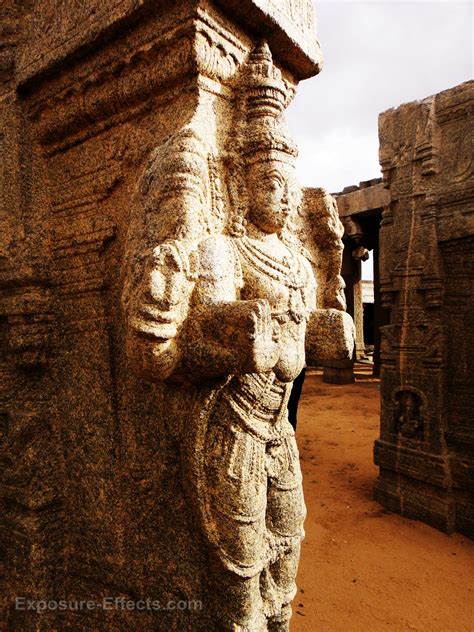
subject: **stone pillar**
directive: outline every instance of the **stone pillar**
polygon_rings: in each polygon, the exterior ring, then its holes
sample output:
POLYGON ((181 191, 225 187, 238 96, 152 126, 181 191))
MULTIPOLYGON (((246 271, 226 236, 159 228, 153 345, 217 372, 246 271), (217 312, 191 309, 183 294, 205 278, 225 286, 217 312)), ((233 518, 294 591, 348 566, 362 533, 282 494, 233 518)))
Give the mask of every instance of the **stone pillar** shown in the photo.
POLYGON ((328 360, 323 363, 323 381, 326 383, 339 384, 339 385, 355 383, 354 368, 354 360, 328 360))
MULTIPOLYGON (((319 73, 321 60, 311 0, 287 0, 277 3, 254 0, 229 1, 147 0, 86 1, 40 0, 33 3, 10 3, 2 16, 2 30, 9 45, 2 49, 0 111, 3 139, 0 152, 7 168, 0 190, 6 213, 0 236, 0 371, 2 375, 0 421, 4 432, 2 481, 8 584, 6 593, 8 630, 223 630, 215 592, 216 576, 211 546, 189 505, 193 500, 182 464, 187 448, 180 433, 198 399, 196 386, 184 390, 179 380, 165 384, 157 374, 146 380, 131 367, 137 350, 131 342, 128 349, 127 288, 135 288, 148 261, 169 266, 166 275, 151 274, 163 283, 170 313, 176 278, 190 284, 196 281, 195 257, 180 246, 188 228, 209 235, 235 211, 235 225, 245 203, 239 199, 241 166, 232 156, 259 153, 258 139, 238 146, 229 141, 235 122, 252 124, 249 102, 265 121, 267 149, 290 162, 297 151, 273 120, 293 97, 298 81, 319 73), (110 607, 68 607, 39 613, 15 607, 15 597, 40 600, 111 601, 110 607), (234 188, 221 181, 220 172, 232 173, 234 188), (176 247, 153 250, 172 235, 176 247), (181 407, 170 406, 179 388, 181 407), (262 36, 269 43, 257 48, 262 36)), ((284 259, 279 272, 290 305, 267 335, 271 316, 257 299, 254 316, 264 321, 269 346, 285 327, 304 328, 310 309, 302 269, 311 277, 311 266, 293 253, 294 276, 285 276, 289 263, 284 259)), ((292 570, 280 569, 282 579, 292 579, 278 590, 286 612, 261 610, 259 624, 263 630, 268 617, 282 617, 281 626, 288 624, 299 547, 293 547, 292 570)), ((304 510, 299 479, 295 481, 294 507, 288 514, 299 526, 287 536, 299 541, 304 510)), ((237 572, 221 572, 221 586, 233 591, 237 572)), ((298 197, 297 187, 284 180, 285 195, 298 197)), ((264 600, 272 600, 272 584, 266 575, 264 600)), ((161 319, 162 331, 174 329, 169 314, 161 319)), ((330 318, 343 322, 339 312, 330 318)))
POLYGON ((364 332, 363 323, 364 316, 363 311, 362 280, 362 268, 361 261, 368 257, 368 250, 360 244, 364 239, 364 233, 358 221, 351 217, 344 217, 343 222, 345 230, 344 249, 342 267, 342 274, 345 284, 345 294, 347 305, 347 310, 354 320, 356 335, 356 344, 355 359, 359 359, 365 356, 364 332))
POLYGON ((473 364, 470 360, 473 344, 473 250, 472 193, 474 184, 472 166, 472 114, 474 83, 468 82, 422 101, 406 104, 381 114, 379 120, 380 160, 391 200, 383 215, 380 236, 380 282, 383 304, 390 312, 390 323, 382 328, 381 359, 381 434, 375 445, 375 463, 381 467, 375 497, 389 509, 423 521, 447 532, 457 530, 472 536, 474 531, 473 482, 474 478, 473 443, 473 364))
POLYGON ((356 331, 356 359, 358 360, 365 357, 364 325, 363 301, 362 290, 361 267, 361 263, 360 259, 356 259, 354 269, 355 267, 356 274, 353 285, 353 293, 354 313, 353 318, 356 331))
MULTIPOLYGON (((4 569, 0 583, 5 602, 11 607, 15 596, 50 594, 54 591, 53 567, 64 544, 63 512, 60 502, 59 462, 61 450, 58 425, 51 415, 53 396, 51 387, 50 350, 55 333, 51 287, 46 272, 49 260, 48 237, 43 229, 48 211, 43 166, 33 148, 33 133, 17 90, 16 77, 16 60, 24 38, 22 31, 27 9, 19 3, 6 1, 2 6, 0 26, 0 173, 0 459, 2 464, 0 468, 2 528, 0 539, 4 569)), ((0 623, 13 630, 28 629, 26 612, 19 612, 10 617, 4 610, 0 623)), ((46 612, 42 623, 47 628, 51 618, 46 612)))

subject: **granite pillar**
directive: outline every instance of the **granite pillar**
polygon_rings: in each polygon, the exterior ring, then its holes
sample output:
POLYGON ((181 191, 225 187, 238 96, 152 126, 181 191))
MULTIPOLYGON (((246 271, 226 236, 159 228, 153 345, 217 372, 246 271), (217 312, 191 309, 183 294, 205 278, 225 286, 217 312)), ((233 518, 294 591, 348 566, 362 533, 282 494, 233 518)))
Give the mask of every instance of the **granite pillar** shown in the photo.
MULTIPOLYGON (((228 171, 233 147, 224 143, 233 131, 238 103, 250 102, 253 90, 279 88, 269 96, 283 110, 291 99, 299 81, 319 73, 322 58, 315 35, 313 6, 309 0, 245 1, 138 0, 39 0, 25 3, 8 2, 3 12, 0 90, 1 157, 4 166, 0 189, 3 212, 0 239, 0 420, 3 437, 1 486, 4 521, 1 538, 6 555, 6 625, 10 631, 49 630, 223 630, 216 598, 216 575, 208 542, 192 511, 181 461, 185 449, 178 431, 195 402, 196 388, 180 392, 181 410, 169 406, 181 385, 145 379, 135 369, 125 344, 129 326, 122 309, 124 287, 132 286, 145 254, 144 234, 133 230, 136 215, 157 220, 154 235, 158 238, 162 220, 179 222, 195 192, 188 190, 173 207, 170 194, 205 174, 207 201, 216 221, 223 219, 218 197, 220 160, 228 171), (66 607, 26 609, 24 601, 66 603, 66 607), (170 146, 178 158, 170 178, 165 177, 170 146), (168 206, 154 206, 157 181, 168 206), (126 253, 133 251, 137 268, 127 267, 126 253), (247 84, 242 78, 242 69, 250 69, 247 84)), ((262 611, 259 626, 281 614, 281 626, 288 625, 291 590, 287 589, 285 614, 262 611)), ((277 151, 293 158, 295 150, 283 133, 277 151)), ((295 304, 290 316, 301 328, 306 314, 295 304)), ((197 217, 191 213, 184 219, 192 223, 197 217)), ((321 208, 331 207, 327 197, 321 208)))
POLYGON ((474 83, 468 82, 418 102, 406 104, 381 114, 379 121, 380 157, 385 184, 390 194, 390 203, 384 211, 380 235, 380 282, 383 305, 390 313, 390 324, 382 327, 381 362, 381 434, 375 445, 375 462, 381 468, 375 496, 388 509, 425 522, 447 532, 459 531, 472 537, 474 531, 473 390, 473 364, 470 358, 473 346, 473 228, 472 120, 474 83))

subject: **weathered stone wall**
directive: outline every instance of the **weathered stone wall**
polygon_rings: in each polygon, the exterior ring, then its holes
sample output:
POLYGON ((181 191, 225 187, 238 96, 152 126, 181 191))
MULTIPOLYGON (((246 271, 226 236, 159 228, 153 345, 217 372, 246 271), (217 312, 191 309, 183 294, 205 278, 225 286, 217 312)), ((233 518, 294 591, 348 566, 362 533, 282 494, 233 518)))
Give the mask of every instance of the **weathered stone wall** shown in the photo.
POLYGON ((381 469, 375 497, 387 507, 409 517, 417 518, 448 532, 456 530, 472 536, 474 531, 473 483, 474 479, 473 366, 472 360, 474 321, 473 217, 474 185, 472 142, 474 83, 468 82, 419 102, 409 103, 381 114, 379 122, 380 156, 385 185, 390 193, 390 204, 383 214, 380 239, 380 279, 383 302, 390 311, 390 324, 382 328, 381 435, 375 446, 375 460, 381 469))
POLYGON ((128 231, 138 187, 151 153, 177 132, 195 121, 211 152, 217 152, 231 131, 234 76, 262 36, 266 36, 290 97, 299 80, 318 73, 321 65, 319 46, 314 36, 314 17, 310 0, 216 2, 183 0, 33 1, 21 3, 5 2, 1 28, 6 44, 1 52, 0 103, 2 178, 0 185, 2 209, 0 239, 0 418, 2 434, 2 546, 6 552, 5 616, 9 630, 220 630, 212 607, 208 550, 202 532, 189 509, 179 460, 181 447, 176 430, 193 402, 182 399, 183 414, 170 406, 174 386, 150 383, 134 375, 124 354, 125 326, 119 303, 124 285, 124 254, 131 240, 128 231), (136 599, 202 601, 203 609, 130 611, 119 607, 37 612, 14 608, 14 598, 99 601, 107 596, 136 599))

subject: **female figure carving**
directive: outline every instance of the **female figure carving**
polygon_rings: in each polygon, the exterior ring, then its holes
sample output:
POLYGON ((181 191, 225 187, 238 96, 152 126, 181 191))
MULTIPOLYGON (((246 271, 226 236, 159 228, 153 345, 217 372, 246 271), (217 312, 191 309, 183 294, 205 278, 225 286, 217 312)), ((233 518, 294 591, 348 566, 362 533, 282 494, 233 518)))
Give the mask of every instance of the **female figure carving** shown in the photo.
POLYGON ((214 227, 222 220, 222 198, 219 170, 200 134, 190 126, 177 140, 170 179, 162 175, 161 194, 165 198, 174 190, 174 199, 187 208, 182 231, 162 234, 161 244, 148 253, 146 262, 131 278, 124 294, 128 354, 136 370, 148 379, 173 383, 176 413, 181 419, 180 438, 182 462, 188 494, 209 545, 218 602, 219 629, 247 632, 288 629, 305 514, 300 466, 294 432, 287 419, 287 403, 293 381, 305 364, 305 334, 316 308, 316 283, 312 268, 292 232, 291 219, 295 218, 301 195, 294 176, 295 148, 279 120, 285 101, 285 85, 273 65, 266 44, 255 51, 245 72, 245 126, 224 174, 229 192, 227 203, 234 206, 227 227, 206 231, 198 218, 213 216, 214 227), (181 410, 180 388, 192 393, 193 404, 181 410), (244 182, 244 187, 235 187, 236 177, 244 182))

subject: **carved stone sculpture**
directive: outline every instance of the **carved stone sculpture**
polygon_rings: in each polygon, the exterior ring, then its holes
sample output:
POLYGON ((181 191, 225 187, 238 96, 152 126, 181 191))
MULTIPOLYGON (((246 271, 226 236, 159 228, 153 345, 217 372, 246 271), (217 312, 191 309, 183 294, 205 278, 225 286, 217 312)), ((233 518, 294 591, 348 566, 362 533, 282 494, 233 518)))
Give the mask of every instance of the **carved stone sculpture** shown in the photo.
POLYGON ((291 380, 304 361, 304 345, 314 357, 348 352, 342 341, 350 324, 341 311, 341 230, 332 200, 323 191, 300 192, 293 175, 294 149, 281 118, 300 81, 318 74, 322 64, 312 0, 38 0, 20 3, 6 0, 0 23, 5 45, 0 52, 0 161, 4 170, 0 185, 0 319, 0 502, 4 516, 0 547, 5 552, 4 613, 0 620, 11 632, 39 630, 178 632, 219 632, 227 627, 287 627, 304 512, 294 440, 283 414, 291 380), (62 599, 71 607, 39 610, 17 607, 17 597, 41 603, 62 599), (314 299, 313 272, 319 285, 314 299))
POLYGON ((171 395, 169 401, 176 413, 183 474, 188 497, 208 543, 221 629, 249 631, 289 629, 305 510, 297 445, 287 417, 287 403, 292 383, 305 364, 305 333, 316 332, 310 339, 333 334, 331 355, 350 358, 353 343, 352 320, 343 312, 342 285, 339 275, 341 230, 333 199, 321 190, 319 220, 328 235, 310 238, 308 251, 297 237, 314 208, 302 209, 302 195, 295 178, 294 162, 297 151, 285 128, 281 115, 291 93, 274 64, 265 41, 252 52, 235 85, 235 117, 231 132, 214 151, 202 132, 204 125, 198 118, 154 151, 144 174, 129 237, 136 242, 125 269, 123 302, 127 326, 127 352, 132 368, 147 380, 168 382, 171 395), (326 266, 322 254, 318 270, 326 269, 319 293, 321 308, 317 309, 317 287, 309 250, 320 251, 323 240, 334 262, 326 266))

